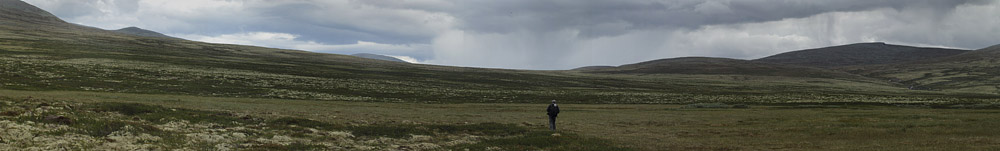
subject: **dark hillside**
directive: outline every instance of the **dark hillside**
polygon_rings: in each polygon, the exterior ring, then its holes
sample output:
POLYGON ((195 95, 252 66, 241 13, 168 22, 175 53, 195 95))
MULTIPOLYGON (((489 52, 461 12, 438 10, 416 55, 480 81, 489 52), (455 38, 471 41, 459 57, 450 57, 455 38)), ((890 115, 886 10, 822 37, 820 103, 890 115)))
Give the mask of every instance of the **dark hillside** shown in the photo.
POLYGON ((623 66, 621 71, 607 72, 667 73, 677 71, 691 74, 592 74, 575 71, 537 71, 457 67, 405 63, 367 59, 351 56, 249 46, 205 43, 174 38, 150 37, 98 29, 66 23, 20 1, 3 0, 0 16, 7 17, 0 26, 0 89, 52 91, 91 91, 124 93, 169 94, 222 97, 307 99, 316 100, 403 102, 483 102, 506 103, 559 99, 571 103, 676 103, 700 101, 725 102, 742 102, 786 100, 838 101, 845 97, 884 98, 879 96, 945 96, 953 94, 942 92, 908 91, 895 85, 813 68, 727 59, 698 59, 675 62, 669 60, 650 63, 623 66))
POLYGON ((149 37, 157 37, 168 38, 172 38, 172 37, 153 31, 148 30, 139 28, 137 27, 126 27, 128 28, 123 28, 118 30, 114 30, 114 32, 132 35, 138 36, 149 37))
POLYGON ((771 56, 755 60, 756 61, 784 64, 828 68, 832 68, 848 66, 886 64, 928 60, 956 55, 967 52, 967 50, 936 48, 927 48, 896 45, 881 43, 861 43, 854 44, 821 48, 789 52, 771 56))
POLYGON ((4 19, 0 21, 0 23, 21 22, 26 22, 42 24, 65 24, 65 22, 48 12, 39 8, 19 0, 0 0, 0 18, 4 19))
POLYGON ((584 66, 586 67, 582 67, 571 69, 573 71, 586 71, 597 70, 606 69, 615 68, 615 66, 584 66))
POLYGON ((357 53, 359 54, 355 54, 351 55, 354 56, 364 58, 380 60, 387 61, 398 62, 405 63, 409 63, 407 62, 394 57, 382 55, 373 54, 365 53, 357 53))
POLYGON ((850 78, 865 79, 862 77, 853 75, 846 73, 816 68, 779 64, 734 59, 720 58, 691 57, 679 58, 663 59, 638 63, 634 64, 624 65, 618 67, 592 70, 584 72, 599 73, 638 74, 701 74, 724 75, 746 75, 769 76, 803 77, 826 78, 850 78))
POLYGON ((867 76, 893 80, 908 85, 914 89, 929 90, 952 90, 968 92, 979 92, 1000 93, 1000 59, 1000 45, 998 45, 948 57, 903 63, 880 65, 850 67, 844 68, 842 70, 867 76))

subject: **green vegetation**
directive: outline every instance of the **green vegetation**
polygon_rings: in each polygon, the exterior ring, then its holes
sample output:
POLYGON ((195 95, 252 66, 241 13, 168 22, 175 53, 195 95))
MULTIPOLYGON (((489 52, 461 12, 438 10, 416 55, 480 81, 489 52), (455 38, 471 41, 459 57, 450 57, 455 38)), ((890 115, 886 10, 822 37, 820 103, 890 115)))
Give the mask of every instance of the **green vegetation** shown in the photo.
POLYGON ((182 120, 194 123, 207 123, 230 126, 240 123, 246 123, 255 122, 254 119, 245 117, 238 117, 232 114, 224 112, 217 112, 201 111, 185 109, 170 109, 162 107, 135 103, 94 103, 96 104, 85 105, 82 108, 98 112, 115 112, 126 116, 135 117, 133 119, 146 120, 156 124, 165 124, 174 121, 182 120))
POLYGON ((0 148, 27 148, 44 150, 57 149, 88 150, 126 150, 139 149, 168 150, 172 149, 219 150, 378 150, 392 149, 413 150, 441 150, 462 145, 468 149, 483 145, 506 150, 519 150, 527 148, 559 148, 566 149, 589 148, 608 148, 604 140, 567 133, 565 137, 544 137, 535 132, 528 132, 527 128, 514 124, 485 123, 463 124, 386 124, 343 125, 293 117, 267 118, 244 118, 251 115, 238 116, 229 112, 206 111, 133 103, 109 102, 93 102, 83 103, 26 98, 18 99, 0 96, 1 110, 21 112, 0 116, 0 139, 0 148), (543 141, 529 144, 509 144, 513 140, 543 141), (61 139, 69 139, 62 142, 46 142, 61 139))
POLYGON ((740 104, 730 105, 722 103, 697 103, 693 104, 689 104, 683 107, 688 108, 750 108, 750 106, 744 104, 740 104))
POLYGON ((897 45, 882 43, 859 43, 853 44, 803 50, 783 53, 754 60, 755 61, 782 64, 826 68, 834 68, 855 66, 889 64, 916 62, 931 60, 953 56, 969 52, 968 50, 937 48, 927 48, 897 45))
POLYGON ((330 130, 345 129, 345 127, 341 125, 330 124, 318 121, 300 118, 286 117, 282 117, 277 119, 268 122, 270 125, 284 129, 293 129, 297 131, 303 131, 307 128, 312 128, 326 130, 330 130))
POLYGON ((997 59, 1000 54, 1000 45, 990 47, 961 54, 948 57, 924 60, 912 62, 893 64, 867 66, 845 67, 837 70, 846 71, 865 76, 891 80, 906 86, 910 89, 928 91, 945 91, 963 93, 1000 93, 1000 78, 997 78, 1000 73, 998 69, 997 59))
POLYGON ((800 77, 837 79, 847 81, 854 81, 875 84, 883 84, 875 80, 843 72, 809 67, 752 61, 723 58, 693 57, 685 57, 683 58, 674 58, 649 61, 633 64, 624 65, 612 68, 605 68, 582 70, 582 72, 589 73, 635 74, 690 74, 713 75, 732 75, 765 76, 800 77))
MULTIPOLYGON (((47 91, 81 91, 149 94, 167 94, 223 97, 375 102, 461 103, 526 103, 538 100, 559 99, 566 103, 641 103, 645 104, 714 102, 735 103, 839 102, 843 100, 870 102, 982 101, 981 98, 996 98, 996 92, 962 91, 922 91, 908 90, 906 85, 821 69, 729 60, 701 63, 697 61, 683 61, 676 64, 687 68, 707 70, 703 72, 633 72, 618 74, 595 74, 577 71, 534 71, 454 67, 402 63, 359 58, 351 56, 245 46, 203 43, 172 38, 146 37, 78 26, 63 22, 13 21, 0 26, 0 69, 0 89, 47 91)), ((635 70, 663 71, 672 69, 659 66, 635 70)))
POLYGON ((437 124, 431 125, 409 124, 377 125, 359 125, 351 126, 332 124, 313 120, 298 118, 284 117, 269 121, 270 125, 276 126, 285 129, 293 129, 297 131, 303 131, 307 128, 312 128, 324 130, 346 130, 351 131, 354 136, 367 137, 409 138, 415 135, 459 134, 464 133, 475 135, 496 136, 508 136, 522 134, 528 130, 512 124, 486 123, 451 125, 443 125, 437 124))
POLYGON ((538 150, 561 151, 622 151, 631 150, 625 148, 617 147, 606 141, 598 139, 587 138, 572 134, 555 133, 548 131, 534 131, 518 137, 487 140, 480 143, 455 146, 454 149, 485 150, 499 150, 503 149, 512 150, 538 150))
POLYGON ((310 148, 320 150, 378 150, 407 148, 411 150, 477 150, 488 149, 511 150, 823 150, 985 150, 1000 149, 1000 131, 993 128, 999 126, 1000 111, 994 108, 995 103, 953 104, 853 104, 819 105, 815 104, 755 105, 746 109, 720 108, 687 108, 683 105, 648 105, 560 104, 564 112, 560 115, 558 137, 546 129, 545 104, 450 104, 384 103, 238 98, 84 92, 48 92, 0 90, 0 110, 14 112, 15 116, 0 116, 1 137, 8 141, 0 148, 60 146, 56 143, 27 142, 37 135, 39 142, 61 139, 78 144, 80 149, 110 149, 110 143, 122 146, 156 148, 186 148, 200 150, 213 150, 224 147, 240 150, 274 150, 310 148), (206 118, 229 117, 230 122, 213 122, 209 120, 194 122, 177 118, 153 119, 151 114, 168 114, 172 112, 184 112, 206 118), (61 115, 73 120, 72 124, 63 124, 43 118, 52 115, 61 115), (94 134, 107 126, 74 126, 78 123, 109 123, 113 129, 94 134), (402 132, 409 135, 391 135, 383 132, 402 132), (29 138, 18 134, 35 134, 29 138), (132 116, 118 111, 137 113, 132 116))
POLYGON ((356 126, 348 128, 357 136, 383 137, 396 138, 406 138, 416 134, 417 135, 432 135, 436 133, 452 134, 457 133, 467 133, 475 135, 498 136, 509 136, 522 134, 528 130, 512 124, 484 123, 478 123, 480 124, 462 125, 429 125, 425 126, 421 125, 412 125, 408 124, 404 125, 378 125, 356 126))
MULTIPOLYGON (((1000 46, 935 60, 912 62, 882 62, 883 58, 863 58, 858 62, 813 62, 826 69, 718 58, 685 58, 660 60, 619 67, 592 67, 574 71, 534 71, 453 67, 390 62, 340 55, 234 45, 212 44, 172 38, 138 36, 69 24, 39 9, 7 9, 31 6, 19 1, 1 1, 0 18, 0 116, 0 149, 49 150, 560 150, 952 150, 1000 150, 999 110, 1000 101, 997 64, 1000 46), (543 103, 555 99, 561 101, 560 131, 547 131, 543 103), (872 66, 845 66, 879 64, 872 66)), ((898 58, 903 60, 954 53, 949 51, 898 58)), ((846 54, 855 57, 868 54, 846 54)))

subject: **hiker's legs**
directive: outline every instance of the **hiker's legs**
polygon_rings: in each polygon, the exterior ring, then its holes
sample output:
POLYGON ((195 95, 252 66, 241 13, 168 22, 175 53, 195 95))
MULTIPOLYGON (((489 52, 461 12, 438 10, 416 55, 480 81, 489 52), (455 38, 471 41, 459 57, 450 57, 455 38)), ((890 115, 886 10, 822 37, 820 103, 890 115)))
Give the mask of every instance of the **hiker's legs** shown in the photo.
POLYGON ((556 117, 552 116, 549 116, 550 125, 550 129, 554 131, 556 130, 556 124, 555 126, 556 121, 556 117))

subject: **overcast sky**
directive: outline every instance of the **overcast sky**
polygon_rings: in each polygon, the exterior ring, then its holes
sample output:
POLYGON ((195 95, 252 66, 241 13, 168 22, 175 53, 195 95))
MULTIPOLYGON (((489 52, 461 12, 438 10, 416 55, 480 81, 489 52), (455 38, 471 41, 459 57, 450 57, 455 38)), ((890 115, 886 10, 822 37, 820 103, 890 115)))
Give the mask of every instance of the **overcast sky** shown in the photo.
POLYGON ((595 65, 619 65, 664 58, 698 56, 754 59, 788 51, 863 42, 882 42, 907 45, 978 49, 1000 43, 1000 3, 995 0, 25 0, 70 22, 107 29, 115 29, 134 26, 186 39, 210 42, 252 45, 342 54, 369 53, 390 55, 430 64, 521 69, 566 69, 595 65))

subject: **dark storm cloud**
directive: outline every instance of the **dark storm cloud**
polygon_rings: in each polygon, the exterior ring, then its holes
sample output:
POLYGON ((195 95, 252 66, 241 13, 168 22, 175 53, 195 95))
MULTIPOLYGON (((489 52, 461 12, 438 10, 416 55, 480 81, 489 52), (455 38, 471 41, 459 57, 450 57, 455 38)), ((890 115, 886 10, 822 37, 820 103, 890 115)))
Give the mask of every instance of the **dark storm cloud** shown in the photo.
POLYGON ((592 65, 618 65, 669 57, 702 56, 752 59, 786 51, 860 42, 881 41, 898 44, 976 49, 1000 43, 1000 4, 993 0, 26 0, 71 22, 109 29, 137 26, 192 40, 266 46, 345 54, 363 52, 412 57, 432 64, 529 69, 563 69, 592 65))
POLYGON ((465 1, 455 2, 461 7, 453 11, 459 21, 457 28, 463 31, 448 42, 444 39, 435 45, 443 45, 435 50, 438 59, 451 58, 446 60, 492 67, 563 69, 588 65, 617 65, 669 57, 696 56, 730 57, 744 59, 752 59, 787 51, 861 42, 884 41, 893 43, 923 46, 937 46, 975 49, 999 43, 997 38, 984 38, 990 34, 998 34, 997 27, 976 26, 969 20, 955 20, 968 16, 997 20, 988 9, 979 10, 985 12, 964 12, 957 8, 985 5, 996 7, 995 1, 969 0, 944 1, 938 0, 848 0, 826 1, 750 0, 730 1, 726 0, 622 1, 551 1, 509 0, 505 1, 465 1), (474 58, 475 54, 486 54, 487 58, 474 58))
MULTIPOLYGON (((345 20, 341 20, 345 18, 333 17, 339 12, 331 12, 329 7, 325 7, 322 5, 317 5, 313 2, 301 1, 303 2, 286 3, 266 7, 254 8, 249 12, 254 12, 265 20, 249 26, 263 30, 275 32, 296 33, 302 36, 302 40, 320 41, 331 43, 352 43, 359 40, 368 41, 377 41, 381 43, 406 44, 409 43, 427 43, 435 35, 428 33, 417 33, 401 32, 393 30, 382 30, 372 27, 381 26, 394 26, 387 28, 398 29, 405 28, 412 25, 400 24, 350 24, 357 21, 345 20)), ((408 16, 393 16, 388 15, 379 17, 385 17, 386 20, 406 20, 408 16)))
POLYGON ((461 28, 474 31, 506 33, 518 30, 527 30, 535 32, 552 31, 566 29, 578 29, 586 36, 618 35, 631 30, 648 29, 652 28, 661 29, 667 28, 694 29, 707 25, 748 23, 772 21, 790 18, 801 18, 829 12, 860 11, 882 8, 904 9, 910 7, 918 7, 939 13, 949 11, 960 5, 970 3, 982 4, 990 1, 982 0, 822 0, 813 1, 801 0, 737 0, 733 1, 693 0, 652 1, 644 0, 587 1, 583 2, 576 0, 505 0, 501 1, 485 0, 455 1, 460 6, 453 10, 461 20, 461 28))

